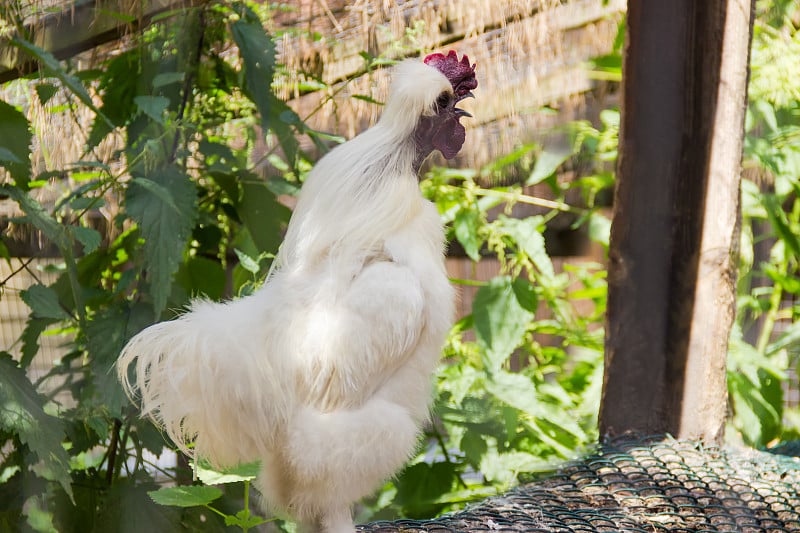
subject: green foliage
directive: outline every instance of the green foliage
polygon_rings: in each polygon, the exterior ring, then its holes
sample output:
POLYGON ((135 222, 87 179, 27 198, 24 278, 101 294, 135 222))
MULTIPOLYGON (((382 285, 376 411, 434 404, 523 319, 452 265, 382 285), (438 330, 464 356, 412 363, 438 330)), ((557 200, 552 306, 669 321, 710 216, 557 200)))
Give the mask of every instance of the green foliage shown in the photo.
POLYGON ((790 368, 797 369, 800 362, 800 340, 797 323, 800 313, 796 298, 800 291, 800 242, 797 237, 800 232, 800 127, 800 83, 795 75, 798 66, 797 57, 800 52, 800 33, 790 19, 797 14, 797 6, 781 0, 759 1, 751 55, 751 77, 747 112, 744 163, 746 171, 742 189, 742 212, 743 216, 737 326, 732 337, 728 369, 729 394, 734 415, 732 424, 747 444, 760 447, 800 437, 799 412, 797 406, 784 410, 784 385, 790 368))
MULTIPOLYGON (((36 231, 64 257, 53 284, 35 283, 21 293, 31 311, 16 359, 0 353, 0 529, 48 531, 222 531, 231 526, 246 531, 266 521, 250 511, 250 489, 258 464, 218 473, 202 463, 194 468, 200 483, 190 485, 188 467, 164 468, 153 460, 171 445, 129 402, 111 370, 123 345, 144 326, 169 317, 195 296, 220 299, 250 292, 268 271, 290 214, 276 196, 296 193, 312 161, 300 148, 303 134, 321 152, 340 138, 312 130, 270 89, 282 67, 276 63, 273 38, 263 30, 266 7, 254 3, 222 2, 184 10, 134 36, 134 43, 95 71, 76 72, 19 36, 12 43, 46 68, 42 78, 29 85, 47 112, 60 112, 54 102, 64 96, 95 114, 80 158, 32 176, 30 145, 38 134, 19 107, 0 101, 0 163, 10 178, 0 189, 23 213, 14 223, 36 231), (37 353, 42 335, 60 334, 65 344, 64 357, 43 377, 33 382, 27 371, 37 353), (46 188, 60 175, 58 201, 43 206, 35 189, 46 188), (101 156, 103 143, 115 146, 110 156, 101 156), (103 227, 91 222, 109 211, 103 227)), ((601 112, 599 124, 577 121, 564 131, 566 149, 525 144, 479 169, 432 169, 420 186, 440 210, 452 243, 474 262, 496 259, 498 274, 487 280, 452 280, 475 293, 471 311, 452 328, 437 375, 434 417, 418 455, 400 475, 362 505, 359 520, 397 516, 426 517, 504 490, 525 474, 545 471, 594 442, 602 376, 603 320, 606 303, 606 270, 602 264, 553 262, 545 234, 556 225, 581 233, 607 250, 610 224, 602 205, 613 186, 620 113, 612 109, 601 112), (510 216, 518 206, 535 211, 528 217, 510 216), (574 179, 561 179, 564 170, 574 171, 574 179), (548 198, 533 195, 545 187, 548 198)), ((784 297, 799 294, 800 226, 800 113, 798 76, 787 76, 799 34, 789 25, 791 1, 759 2, 764 14, 756 27, 745 164, 764 180, 743 183, 743 232, 738 325, 730 343, 729 382, 734 427, 746 442, 758 446, 800 436, 798 409, 784 409, 782 387, 789 368, 800 360, 800 309, 784 297), (766 256, 755 252, 769 241, 766 256)), ((594 62, 597 77, 619 80, 624 22, 613 53, 594 62)), ((299 88, 336 91, 309 72, 299 88)), ((391 61, 364 53, 365 71, 391 61)), ((9 259, 8 247, 0 240, 0 258, 9 259)), ((406 36, 413 51, 418 27, 406 36)))
POLYGON ((0 148, 0 165, 5 167, 20 188, 26 188, 30 179, 31 167, 28 152, 31 138, 31 134, 28 122, 24 115, 12 106, 0 100, 0 136, 3 140, 3 144, 0 148))
POLYGON ((8 353, 2 352, 0 356, 0 410, 0 430, 18 439, 20 453, 26 453, 24 447, 35 456, 36 462, 33 466, 37 473, 46 479, 58 482, 66 493, 72 498, 72 490, 69 469, 69 458, 62 444, 64 437, 64 423, 56 417, 45 413, 45 400, 36 390, 8 353))
POLYGON ((572 141, 568 150, 547 150, 535 145, 526 145, 479 170, 434 169, 422 183, 423 192, 438 206, 445 220, 452 221, 451 236, 470 258, 497 257, 499 274, 488 281, 452 280, 466 287, 477 287, 470 314, 455 324, 445 348, 445 362, 438 372, 434 427, 430 429, 428 442, 412 465, 372 503, 375 516, 428 516, 504 490, 516 483, 520 474, 550 470, 558 461, 573 457, 597 439, 596 422, 602 373, 602 322, 606 294, 605 272, 601 264, 588 263, 556 267, 547 251, 544 233, 555 217, 570 220, 574 231, 581 231, 594 218, 604 217, 594 199, 614 181, 589 179, 606 172, 607 159, 599 157, 616 151, 616 143, 600 140, 617 137, 613 119, 599 130, 586 123, 574 124, 565 133, 572 141), (556 178, 560 169, 583 157, 586 177, 565 183, 556 178), (551 200, 532 196, 522 187, 532 183, 547 184, 552 192, 551 200), (508 216, 515 204, 538 207, 542 213, 518 219, 508 216), (510 185, 486 187, 481 183, 491 183, 515 174, 519 181, 510 185), (587 199, 578 206, 566 203, 567 194, 587 199))
MULTIPOLYGON (((162 475, 151 457, 165 451, 165 440, 149 421, 140 418, 118 384, 113 368, 122 347, 138 330, 166 318, 196 295, 217 299, 231 296, 226 270, 234 269, 233 291, 238 291, 236 249, 258 261, 274 256, 290 212, 276 201, 276 190, 298 189, 299 170, 287 178, 276 171, 267 179, 254 172, 252 155, 257 135, 269 145, 280 146, 296 170, 308 166, 298 147, 302 124, 270 90, 275 65, 274 46, 258 15, 244 3, 231 2, 183 10, 142 32, 130 48, 111 58, 100 70, 77 72, 19 35, 11 43, 44 67, 41 80, 29 87, 49 113, 65 112, 53 102, 65 95, 71 102, 67 112, 81 106, 95 114, 81 158, 32 177, 30 147, 36 132, 19 108, 0 101, 1 165, 13 180, 0 184, 0 193, 14 201, 22 214, 13 223, 36 231, 64 257, 55 282, 33 284, 20 294, 31 310, 17 362, 5 353, 0 358, 0 490, 20 496, 0 498, 0 528, 13 530, 166 531, 181 529, 211 531, 233 525, 245 531, 265 521, 250 513, 247 492, 250 478, 234 472, 222 478, 200 477, 211 483, 245 484, 245 501, 233 491, 197 486, 186 491, 215 491, 215 509, 191 504, 185 511, 158 505, 147 494, 158 490, 155 478, 162 475), (25 371, 37 354, 42 334, 64 333, 65 353, 45 377, 33 382, 25 371), (71 177, 57 184, 56 203, 43 204, 32 187, 48 188, 50 177, 71 177), (219 52, 231 40, 239 46, 241 57, 220 57, 219 52), (106 225, 93 225, 106 205, 112 207, 106 225), (103 143, 115 145, 110 155, 101 155, 103 143)), ((172 477, 186 477, 190 472, 178 467, 165 472, 172 477)), ((261 276, 269 265, 266 260, 255 272, 261 276)))

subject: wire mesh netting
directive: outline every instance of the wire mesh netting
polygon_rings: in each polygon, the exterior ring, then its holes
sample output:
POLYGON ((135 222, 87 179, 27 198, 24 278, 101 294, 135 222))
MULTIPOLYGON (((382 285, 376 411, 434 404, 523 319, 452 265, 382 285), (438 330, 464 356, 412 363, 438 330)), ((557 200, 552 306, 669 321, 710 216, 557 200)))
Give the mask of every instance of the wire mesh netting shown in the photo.
POLYGON ((704 447, 701 443, 659 438, 638 439, 622 438, 602 445, 579 461, 571 462, 553 474, 526 483, 502 496, 490 498, 463 511, 427 521, 404 520, 374 523, 359 527, 359 531, 379 533, 400 532, 429 532, 433 533, 482 531, 505 532, 735 532, 749 533, 800 531, 800 462, 799 458, 754 451, 731 451, 714 447, 704 447))

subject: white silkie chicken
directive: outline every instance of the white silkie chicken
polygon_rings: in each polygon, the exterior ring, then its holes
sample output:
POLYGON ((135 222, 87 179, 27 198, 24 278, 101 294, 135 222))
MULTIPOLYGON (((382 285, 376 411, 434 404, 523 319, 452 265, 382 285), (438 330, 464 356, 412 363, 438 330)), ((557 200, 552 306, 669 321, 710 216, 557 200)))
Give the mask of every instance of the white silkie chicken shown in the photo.
POLYGON ((473 64, 451 51, 448 55, 432 54, 422 62, 410 60, 396 66, 391 93, 378 124, 330 152, 315 165, 304 185, 277 258, 277 267, 255 294, 224 303, 197 301, 180 318, 148 327, 129 342, 117 363, 118 375, 129 395, 140 395, 143 413, 151 416, 186 454, 201 456, 219 467, 261 459, 263 468, 257 482, 267 510, 290 515, 306 530, 334 533, 354 531, 350 507, 399 470, 416 447, 420 428, 428 416, 432 374, 453 315, 453 295, 443 264, 444 235, 437 209, 418 192, 418 173, 421 163, 435 148, 450 160, 460 149, 466 137, 459 118, 472 115, 454 106, 477 86, 473 64), (128 377, 131 364, 135 365, 135 381, 128 377))

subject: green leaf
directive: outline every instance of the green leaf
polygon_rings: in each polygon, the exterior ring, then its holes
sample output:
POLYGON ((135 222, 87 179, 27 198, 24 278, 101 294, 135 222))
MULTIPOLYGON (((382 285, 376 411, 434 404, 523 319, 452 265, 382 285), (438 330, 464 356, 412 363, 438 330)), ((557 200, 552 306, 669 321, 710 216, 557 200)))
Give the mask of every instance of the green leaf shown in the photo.
POLYGON ((234 23, 231 27, 233 37, 241 53, 245 78, 245 91, 255 104, 261 116, 262 126, 265 131, 270 127, 269 120, 271 116, 272 94, 270 88, 273 80, 275 63, 275 44, 266 32, 257 17, 245 17, 234 23))
POLYGON ((36 495, 31 497, 24 503, 23 511, 27 518, 28 525, 35 531, 41 533, 59 533, 53 523, 53 511, 47 510, 46 506, 42 505, 42 496, 36 495))
POLYGON ((241 464, 234 467, 224 469, 220 471, 213 469, 206 461, 201 461, 196 467, 196 474, 198 479, 207 485, 214 485, 249 481, 255 479, 259 474, 261 469, 261 465, 260 461, 249 463, 241 464))
POLYGON ((24 330, 21 336, 22 345, 20 363, 21 368, 27 368, 33 360, 39 350, 39 346, 38 341, 42 333, 46 330, 48 326, 56 322, 54 319, 49 319, 37 318, 33 315, 29 316, 24 330))
POLYGON ((566 149, 562 150, 554 149, 548 149, 543 152, 536 161, 533 169, 525 184, 527 186, 535 185, 543 181, 553 175, 562 164, 572 155, 572 151, 566 149))
POLYGON ((26 304, 30 307, 34 316, 38 318, 49 318, 59 320, 65 320, 71 317, 60 305, 57 294, 52 288, 40 284, 36 284, 21 292, 21 297, 26 304))
POLYGON ((68 455, 62 445, 65 435, 63 421, 46 413, 44 409, 45 399, 38 393, 29 379, 8 353, 0 352, 0 429, 7 432, 18 435, 21 442, 27 445, 43 464, 52 479, 58 482, 72 499, 72 490, 68 455))
POLYGON ((83 250, 84 254, 89 254, 97 250, 102 242, 102 238, 99 232, 92 228, 80 226, 72 226, 71 230, 76 240, 80 242, 83 246, 83 250))
POLYGON ((57 87, 51 84, 47 83, 41 83, 36 85, 35 89, 38 97, 42 106, 46 105, 49 100, 57 93, 58 89, 57 87))
POLYGON ((172 209, 174 213, 180 215, 181 211, 174 199, 173 195, 167 187, 163 186, 153 179, 142 177, 136 177, 131 180, 131 183, 143 188, 154 195, 166 206, 172 209))
POLYGON ((30 152, 30 147, 32 136, 29 123, 25 116, 14 107, 0 100, 0 165, 7 169, 19 187, 26 188, 30 180, 31 171, 30 152))
POLYGON ((552 262, 546 250, 544 237, 541 233, 542 223, 542 218, 537 216, 530 217, 523 219, 515 219, 502 216, 497 219, 502 228, 516 243, 519 249, 528 256, 536 267, 544 283, 551 284, 555 279, 555 274, 552 262))
POLYGON ((110 60, 107 64, 99 84, 99 90, 103 98, 102 110, 107 118, 95 117, 87 142, 89 148, 96 146, 113 130, 115 126, 120 127, 126 124, 136 113, 138 108, 134 102, 142 75, 141 51, 137 46, 132 49, 122 53, 110 60))
POLYGON ((540 416, 545 412, 537 396, 536 388, 533 383, 529 378, 522 374, 516 373, 510 373, 503 370, 495 370, 489 377, 486 383, 487 390, 494 396, 508 405, 528 414, 535 416, 540 416))
POLYGON ((480 212, 476 209, 466 208, 458 211, 453 222, 453 226, 456 237, 463 247, 469 257, 476 262, 480 260, 480 251, 483 241, 479 234, 482 221, 480 212))
POLYGON ((162 96, 155 96, 141 95, 135 97, 134 101, 140 111, 159 124, 164 124, 163 114, 169 105, 169 99, 162 96))
POLYGON ((199 485, 188 486, 166 487, 158 490, 148 492, 151 499, 157 504, 167 506, 186 507, 190 507, 209 504, 222 496, 222 492, 219 488, 199 485))
POLYGON ((609 246, 611 226, 611 220, 599 212, 595 211, 590 215, 588 223, 589 238, 593 241, 599 243, 607 250, 609 246))
POLYGON ((197 256, 193 256, 180 266, 179 270, 176 276, 176 281, 193 297, 201 294, 210 299, 215 300, 219 300, 223 297, 227 280, 224 269, 220 263, 204 257, 197 256))
POLYGON ((125 200, 127 213, 139 224, 144 241, 144 259, 150 280, 155 312, 158 316, 165 307, 170 290, 173 274, 177 271, 197 216, 197 191, 189 177, 174 166, 158 168, 147 176, 134 179, 126 191, 125 200))
POLYGON ((439 462, 434 464, 418 463, 407 467, 400 475, 396 483, 397 491, 395 498, 395 504, 400 505, 404 513, 410 518, 418 518, 428 514, 437 507, 433 504, 441 494, 449 492, 454 486, 457 481, 456 465, 445 462, 439 462))
POLYGON ((460 449, 464 452, 466 460, 475 468, 479 469, 481 460, 487 449, 487 443, 483 436, 478 432, 470 428, 469 427, 462 437, 460 443, 460 449))
POLYGON ((776 354, 782 350, 797 351, 800 344, 800 322, 794 322, 785 329, 776 340, 769 344, 766 349, 766 355, 771 356, 776 354))
POLYGON ((0 185, 0 193, 5 194, 15 200, 25 215, 24 221, 32 225, 39 230, 60 249, 65 249, 69 243, 65 229, 34 199, 17 187, 0 185))
POLYGON ((96 313, 86 326, 85 331, 92 372, 92 378, 96 391, 97 400, 111 416, 121 417, 123 406, 127 405, 127 398, 116 378, 114 366, 121 350, 130 338, 152 322, 152 310, 147 304, 123 301, 96 313))
POLYGON ((512 288, 517 299, 521 307, 530 312, 533 313, 537 312, 538 300, 534 286, 527 279, 521 278, 515 278, 512 283, 512 288))
POLYGON ((741 334, 735 330, 730 342, 728 365, 728 387, 734 414, 734 424, 749 445, 762 447, 779 435, 782 426, 783 408, 783 398, 782 381, 785 379, 781 371, 782 365, 760 353, 753 347, 741 339, 741 334))
POLYGON ((521 342, 529 323, 533 317, 533 313, 521 305, 515 293, 511 277, 502 276, 495 278, 477 291, 473 304, 473 313, 477 340, 483 349, 487 365, 492 369, 498 369, 521 342))
POLYGON ((244 531, 255 527, 268 521, 259 516, 250 513, 249 509, 242 509, 234 515, 225 517, 225 524, 229 526, 236 526, 240 528, 244 531))
POLYGON ((97 108, 88 92, 79 79, 68 74, 61 66, 58 60, 49 52, 33 44, 18 36, 14 36, 11 40, 11 44, 21 49, 40 62, 44 65, 48 73, 59 79, 80 101, 110 125, 110 123, 103 113, 97 108))
POLYGON ((784 211, 780 201, 776 195, 772 194, 764 194, 761 198, 766 209, 768 217, 779 238, 783 241, 795 257, 800 257, 800 238, 797 233, 791 226, 784 211))
POLYGON ((291 127, 302 127, 303 123, 299 116, 289 107, 275 96, 271 89, 275 67, 275 44, 265 30, 257 16, 245 7, 244 17, 232 25, 232 34, 241 54, 245 77, 244 92, 255 104, 261 117, 261 125, 264 131, 271 129, 275 132, 286 157, 293 168, 299 146, 291 127))
MULTIPOLYGON (((183 531, 180 510, 156 504, 150 495, 158 485, 150 482, 139 484, 129 478, 123 478, 115 481, 103 500, 93 531, 107 533, 170 532, 183 531)), ((92 505, 96 504, 93 500, 92 505)))
POLYGON ((152 82, 152 87, 155 89, 168 85, 175 83, 183 82, 185 77, 185 72, 165 72, 155 75, 152 82))
POLYGON ((275 196, 263 181, 249 181, 242 181, 243 191, 241 203, 239 207, 239 212, 245 225, 249 230, 253 240, 260 252, 276 253, 282 238, 282 233, 291 213, 289 209, 278 202, 275 196))
POLYGON ((240 266, 249 272, 253 274, 258 274, 260 270, 260 265, 258 260, 248 255, 237 248, 233 250, 239 261, 240 266))
POLYGON ((496 449, 492 448, 485 454, 481 463, 480 472, 490 481, 508 484, 515 482, 517 474, 524 472, 538 472, 551 471, 553 467, 550 463, 532 454, 521 451, 516 451, 500 452, 496 449))
POLYGON ((373 104, 380 105, 384 105, 384 103, 377 100, 372 97, 372 96, 364 94, 353 94, 352 93, 351 98, 360 100, 373 104))

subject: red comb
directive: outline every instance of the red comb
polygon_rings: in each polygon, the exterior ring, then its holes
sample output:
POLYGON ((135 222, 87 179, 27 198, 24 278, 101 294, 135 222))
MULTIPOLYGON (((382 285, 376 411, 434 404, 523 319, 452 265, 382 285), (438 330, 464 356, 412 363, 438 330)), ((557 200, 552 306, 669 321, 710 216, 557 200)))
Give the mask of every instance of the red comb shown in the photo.
POLYGON ((477 87, 478 83, 475 77, 475 69, 476 65, 471 65, 467 55, 463 55, 460 61, 458 58, 458 54, 452 50, 446 55, 439 53, 431 54, 424 58, 424 63, 436 68, 446 76, 453 87, 454 93, 460 97, 465 95, 477 87))

